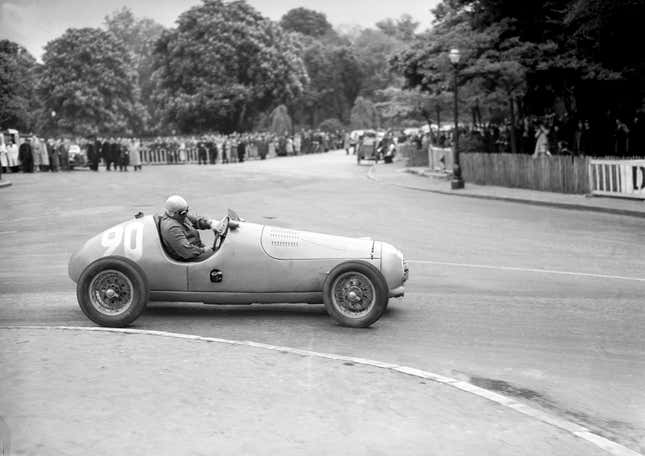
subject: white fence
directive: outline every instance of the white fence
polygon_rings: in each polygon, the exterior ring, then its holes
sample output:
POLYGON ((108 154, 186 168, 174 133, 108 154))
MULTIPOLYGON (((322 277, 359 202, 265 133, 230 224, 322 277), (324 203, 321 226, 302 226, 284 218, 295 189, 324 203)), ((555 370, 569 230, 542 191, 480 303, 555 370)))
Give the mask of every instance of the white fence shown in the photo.
POLYGON ((597 195, 639 199, 645 199, 645 160, 589 160, 589 187, 592 194, 597 195))

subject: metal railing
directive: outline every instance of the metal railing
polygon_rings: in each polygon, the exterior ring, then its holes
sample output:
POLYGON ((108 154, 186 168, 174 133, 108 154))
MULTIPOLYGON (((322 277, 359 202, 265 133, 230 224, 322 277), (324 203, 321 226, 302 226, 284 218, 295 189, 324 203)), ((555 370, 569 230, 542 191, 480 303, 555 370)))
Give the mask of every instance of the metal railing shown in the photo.
POLYGON ((645 160, 592 160, 589 161, 589 170, 588 174, 589 182, 589 187, 592 194, 597 195, 639 199, 645 199, 645 160))

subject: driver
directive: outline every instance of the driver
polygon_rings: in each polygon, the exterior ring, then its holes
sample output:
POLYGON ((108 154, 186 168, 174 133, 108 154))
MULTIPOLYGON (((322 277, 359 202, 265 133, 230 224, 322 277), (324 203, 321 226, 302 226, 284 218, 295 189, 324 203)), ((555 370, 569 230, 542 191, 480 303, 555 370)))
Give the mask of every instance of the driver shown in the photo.
POLYGON ((202 261, 213 255, 214 251, 212 247, 206 247, 202 242, 198 230, 205 230, 210 229, 214 230, 217 237, 226 227, 220 227, 219 222, 199 217, 189 214, 189 207, 185 199, 177 195, 172 195, 165 202, 165 212, 160 221, 160 231, 163 244, 170 255, 180 261, 202 261))

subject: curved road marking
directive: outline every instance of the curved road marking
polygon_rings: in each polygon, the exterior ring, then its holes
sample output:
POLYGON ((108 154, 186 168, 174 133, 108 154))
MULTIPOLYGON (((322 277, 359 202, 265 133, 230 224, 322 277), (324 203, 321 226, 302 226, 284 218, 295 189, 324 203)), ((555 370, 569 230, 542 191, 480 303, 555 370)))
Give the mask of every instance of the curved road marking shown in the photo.
POLYGON ((17 329, 87 331, 156 336, 179 339, 221 343, 229 345, 244 346, 299 355, 342 361, 384 369, 432 381, 452 387, 488 400, 555 427, 596 446, 614 456, 645 456, 620 444, 603 437, 580 425, 562 418, 548 414, 542 411, 499 394, 479 387, 468 382, 422 370, 390 363, 355 357, 313 351, 248 341, 240 341, 161 331, 120 328, 53 326, 0 326, 0 329, 13 330, 17 329))
POLYGON ((628 281, 645 282, 645 278, 632 277, 624 276, 577 272, 555 270, 531 268, 512 267, 502 266, 461 263, 445 262, 426 260, 405 260, 410 264, 426 264, 459 267, 497 270, 523 272, 539 273, 563 275, 597 278, 623 280, 628 281))

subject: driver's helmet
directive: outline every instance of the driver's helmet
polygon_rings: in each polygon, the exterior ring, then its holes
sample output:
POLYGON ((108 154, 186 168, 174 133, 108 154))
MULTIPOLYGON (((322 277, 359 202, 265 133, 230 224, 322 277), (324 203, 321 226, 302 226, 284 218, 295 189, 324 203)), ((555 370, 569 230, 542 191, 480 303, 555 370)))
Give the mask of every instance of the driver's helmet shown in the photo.
POLYGON ((165 207, 165 211, 167 215, 172 217, 177 216, 185 216, 188 211, 188 204, 185 199, 178 195, 172 195, 166 200, 165 207))

